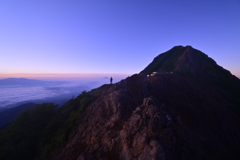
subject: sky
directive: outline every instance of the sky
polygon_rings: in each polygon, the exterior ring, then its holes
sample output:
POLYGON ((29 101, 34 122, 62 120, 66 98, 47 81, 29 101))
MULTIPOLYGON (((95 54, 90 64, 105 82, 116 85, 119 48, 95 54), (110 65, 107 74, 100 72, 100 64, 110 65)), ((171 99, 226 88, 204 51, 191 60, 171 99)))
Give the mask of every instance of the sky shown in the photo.
POLYGON ((205 53, 216 61, 221 66, 229 70, 235 75, 240 77, 240 0, 140 0, 0 0, 0 78, 13 77, 35 77, 68 76, 72 77, 81 76, 99 75, 99 77, 106 76, 126 76, 138 73, 146 67, 153 59, 153 58, 177 45, 189 45, 205 53))

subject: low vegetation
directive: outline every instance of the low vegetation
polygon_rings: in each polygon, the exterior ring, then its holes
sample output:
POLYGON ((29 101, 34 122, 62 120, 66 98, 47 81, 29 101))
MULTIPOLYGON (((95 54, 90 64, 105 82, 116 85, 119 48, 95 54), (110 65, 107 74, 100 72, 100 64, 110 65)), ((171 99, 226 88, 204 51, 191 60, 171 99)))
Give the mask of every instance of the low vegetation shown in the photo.
POLYGON ((151 74, 153 72, 160 71, 164 71, 169 72, 174 71, 175 67, 175 64, 174 64, 179 57, 183 54, 184 48, 179 47, 175 47, 170 50, 166 52, 159 55, 160 56, 155 57, 154 61, 147 66, 141 73, 151 74))
POLYGON ((6 159, 11 160, 22 159, 27 160, 48 159, 51 154, 55 151, 61 148, 65 145, 68 138, 70 132, 73 128, 75 124, 80 122, 83 117, 84 106, 85 108, 93 99, 90 92, 83 91, 77 98, 71 100, 66 103, 61 107, 57 108, 57 106, 52 103, 45 103, 37 105, 33 109, 28 109, 18 115, 18 116, 9 126, 4 129, 0 131, 0 159, 6 159))

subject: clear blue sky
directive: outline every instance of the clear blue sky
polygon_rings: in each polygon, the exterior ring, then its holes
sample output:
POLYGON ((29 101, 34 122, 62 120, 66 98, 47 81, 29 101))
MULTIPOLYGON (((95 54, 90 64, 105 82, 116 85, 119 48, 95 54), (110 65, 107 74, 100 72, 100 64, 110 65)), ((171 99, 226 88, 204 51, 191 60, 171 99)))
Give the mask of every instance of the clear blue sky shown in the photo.
POLYGON ((0 74, 14 73, 100 73, 134 74, 139 72, 143 69, 159 54, 168 50, 176 45, 190 45, 206 53, 220 65, 229 70, 235 75, 240 76, 240 0, 147 0, 0 0, 0 74))

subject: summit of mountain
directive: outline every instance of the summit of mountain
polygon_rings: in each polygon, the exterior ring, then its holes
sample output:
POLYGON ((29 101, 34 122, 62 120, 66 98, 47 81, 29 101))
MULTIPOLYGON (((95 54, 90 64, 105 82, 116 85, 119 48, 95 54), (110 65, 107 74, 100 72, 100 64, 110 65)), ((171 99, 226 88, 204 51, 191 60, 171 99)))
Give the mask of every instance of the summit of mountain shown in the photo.
POLYGON ((145 69, 140 72, 141 73, 151 74, 153 72, 165 71, 168 72, 173 72, 181 74, 190 75, 198 77, 204 76, 205 79, 207 76, 214 77, 228 76, 232 75, 230 72, 218 65, 217 64, 214 60, 204 53, 199 50, 195 49, 191 46, 176 46, 171 49, 161 54, 160 54, 156 57, 154 59, 145 69))
MULTIPOLYGON (((176 46, 154 58, 152 62, 143 70, 140 73, 149 75, 154 72, 172 72, 177 75, 187 77, 193 81, 200 84, 204 83, 215 90, 224 90, 229 93, 230 97, 234 96, 235 98, 240 96, 240 79, 235 76, 231 74, 231 72, 218 65, 214 60, 204 53, 188 45, 189 46, 176 46)), ((240 105, 240 100, 238 102, 240 105)))

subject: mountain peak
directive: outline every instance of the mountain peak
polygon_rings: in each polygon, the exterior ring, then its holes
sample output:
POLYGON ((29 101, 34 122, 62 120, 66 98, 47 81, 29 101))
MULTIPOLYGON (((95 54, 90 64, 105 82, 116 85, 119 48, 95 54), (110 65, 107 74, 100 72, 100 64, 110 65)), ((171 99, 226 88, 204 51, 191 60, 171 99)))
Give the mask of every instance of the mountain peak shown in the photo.
POLYGON ((231 72, 218 65, 214 60, 204 53, 188 45, 184 47, 182 46, 176 46, 166 52, 163 53, 154 58, 154 60, 142 71, 140 73, 151 75, 154 72, 173 72, 173 74, 182 75, 191 79, 194 79, 194 81, 199 81, 203 82, 203 81, 222 86, 226 89, 230 89, 237 93, 240 93, 236 90, 240 89, 240 83, 239 79, 235 76, 231 74, 231 72), (234 86, 230 84, 239 84, 234 86))
POLYGON ((141 73, 151 74, 153 72, 165 71, 168 72, 177 72, 187 74, 191 74, 199 72, 205 72, 202 70, 205 70, 210 67, 216 68, 217 65, 215 61, 209 57, 204 53, 196 49, 189 45, 188 45, 184 47, 182 46, 176 46, 166 52, 163 53, 154 58, 154 59, 141 73))
POLYGON ((171 49, 176 48, 190 48, 195 49, 190 45, 185 45, 187 46, 180 45, 176 45, 178 46, 175 46, 171 49))

